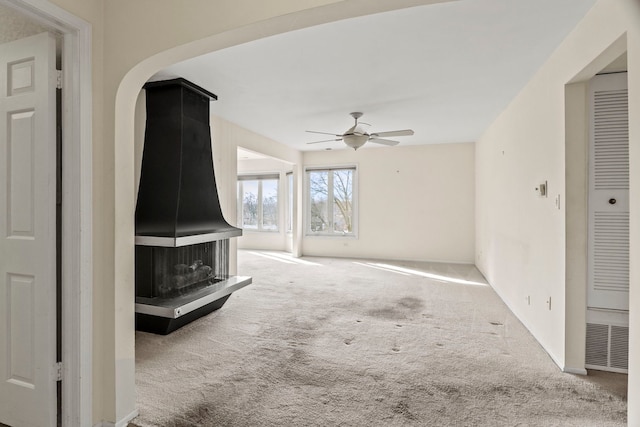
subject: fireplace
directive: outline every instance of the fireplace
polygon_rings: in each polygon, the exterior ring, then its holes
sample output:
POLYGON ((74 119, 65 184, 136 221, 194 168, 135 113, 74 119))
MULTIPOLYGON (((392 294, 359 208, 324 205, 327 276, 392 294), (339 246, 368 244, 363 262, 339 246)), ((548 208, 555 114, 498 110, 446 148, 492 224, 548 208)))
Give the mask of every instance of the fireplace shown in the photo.
POLYGON ((140 183, 136 208, 135 266, 136 294, 136 329, 165 335, 198 318, 222 307, 233 292, 251 283, 251 277, 229 275, 229 239, 242 235, 242 230, 228 224, 223 216, 218 197, 213 164, 209 118, 209 101, 217 99, 215 95, 184 79, 146 83, 147 116, 140 183))
POLYGON ((136 273, 139 286, 137 295, 141 297, 170 299, 189 294, 195 291, 211 286, 228 278, 228 239, 213 242, 209 242, 177 248, 140 246, 136 247, 136 258, 138 262, 136 273))

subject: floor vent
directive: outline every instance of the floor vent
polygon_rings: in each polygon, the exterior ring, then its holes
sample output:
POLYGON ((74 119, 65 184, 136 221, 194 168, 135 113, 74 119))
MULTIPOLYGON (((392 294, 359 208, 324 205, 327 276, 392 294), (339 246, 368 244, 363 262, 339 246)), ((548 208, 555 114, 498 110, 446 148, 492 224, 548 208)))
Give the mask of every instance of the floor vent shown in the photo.
POLYGON ((628 369, 628 336, 629 328, 624 326, 591 323, 587 323, 586 346, 586 367, 592 369, 603 370, 617 372, 627 373, 628 369))

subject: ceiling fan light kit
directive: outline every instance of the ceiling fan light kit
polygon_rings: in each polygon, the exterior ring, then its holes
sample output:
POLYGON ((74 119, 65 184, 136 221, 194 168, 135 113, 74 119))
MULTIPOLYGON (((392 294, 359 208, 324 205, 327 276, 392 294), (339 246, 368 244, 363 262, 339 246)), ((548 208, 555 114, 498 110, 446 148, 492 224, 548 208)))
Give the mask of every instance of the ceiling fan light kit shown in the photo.
POLYGON ((365 134, 352 134, 343 136, 343 141, 347 146, 356 150, 366 143, 369 139, 369 135, 365 134))
POLYGON ((383 145, 392 146, 399 144, 399 141, 384 139, 380 137, 399 136, 409 136, 414 134, 413 130, 409 129, 393 131, 379 132, 370 134, 365 131, 360 125, 365 123, 358 123, 358 119, 364 114, 361 112, 353 112, 349 114, 355 119, 355 124, 342 135, 325 132, 313 131, 306 130, 308 132, 335 136, 336 138, 332 139, 312 142, 306 144, 312 144, 336 141, 343 141, 347 146, 356 150, 369 141, 383 145))

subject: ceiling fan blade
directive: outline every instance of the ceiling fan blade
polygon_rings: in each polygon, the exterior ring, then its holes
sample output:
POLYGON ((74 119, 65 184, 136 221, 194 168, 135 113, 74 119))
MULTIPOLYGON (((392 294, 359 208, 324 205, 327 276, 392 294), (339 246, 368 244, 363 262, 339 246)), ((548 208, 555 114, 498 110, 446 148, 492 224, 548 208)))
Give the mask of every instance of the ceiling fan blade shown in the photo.
POLYGON ((338 137, 341 137, 342 135, 331 133, 316 131, 306 130, 307 133, 311 133, 320 134, 330 135, 338 137))
POLYGON ((372 132, 371 137, 375 138, 380 137, 404 136, 410 136, 414 134, 414 131, 410 129, 405 129, 407 130, 398 130, 394 131, 380 132, 373 133, 372 132))
POLYGON ((386 139, 376 138, 370 138, 369 141, 375 143, 381 144, 389 146, 394 146, 399 144, 399 141, 390 140, 386 139))
POLYGON ((343 139, 341 138, 336 138, 338 139, 333 139, 323 140, 319 141, 307 142, 307 144, 314 144, 328 142, 340 141, 343 139))

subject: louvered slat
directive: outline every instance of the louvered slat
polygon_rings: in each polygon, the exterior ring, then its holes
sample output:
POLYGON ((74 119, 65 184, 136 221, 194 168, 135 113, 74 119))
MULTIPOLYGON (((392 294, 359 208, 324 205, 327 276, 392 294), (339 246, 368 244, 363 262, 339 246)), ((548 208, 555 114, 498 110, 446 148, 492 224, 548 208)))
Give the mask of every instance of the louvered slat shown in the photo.
POLYGON ((626 292, 629 288, 629 212, 595 212, 593 219, 594 236, 593 247, 593 286, 595 290, 621 291, 626 292))
POLYGON ((611 329, 609 358, 611 367, 621 369, 628 369, 628 353, 629 331, 629 327, 616 326, 612 325, 611 329))
POLYGON ((594 156, 593 160, 594 172, 594 183, 595 189, 629 189, 628 173, 629 167, 628 142, 628 97, 627 90, 608 90, 606 91, 595 91, 594 96, 594 156))
POLYGON ((586 351, 585 360, 586 364, 591 365, 604 367, 608 367, 608 342, 609 326, 600 324, 587 323, 586 344, 586 351))
POLYGON ((606 324, 592 323, 587 322, 586 349, 585 362, 588 367, 606 370, 613 370, 617 372, 628 370, 628 351, 629 327, 623 326, 606 324))

